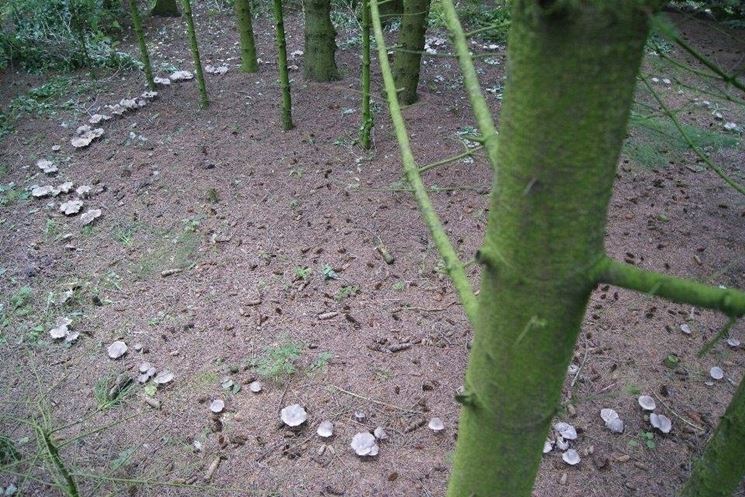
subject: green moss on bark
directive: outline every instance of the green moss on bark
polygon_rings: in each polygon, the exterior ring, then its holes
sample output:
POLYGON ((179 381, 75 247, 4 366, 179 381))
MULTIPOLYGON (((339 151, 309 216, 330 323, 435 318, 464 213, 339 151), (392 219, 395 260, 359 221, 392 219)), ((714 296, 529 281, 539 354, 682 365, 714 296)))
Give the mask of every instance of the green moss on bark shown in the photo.
POLYGON ((339 78, 338 72, 335 60, 336 44, 335 40, 336 32, 330 17, 331 7, 331 0, 304 0, 305 13, 304 36, 304 78, 315 81, 331 81, 339 78))
POLYGON ((152 69, 146 42, 143 30, 140 16, 137 4, 137 0, 129 0, 130 12, 134 30, 138 41, 144 73, 146 77, 146 81, 149 89, 154 91, 156 88, 154 81, 152 69))
POLYGON ((252 16, 250 0, 235 0, 235 7, 238 27, 240 38, 241 60, 241 71, 249 73, 257 72, 258 68, 255 43, 252 24, 252 16))
POLYGON ((636 9, 637 1, 613 2, 615 9, 608 9, 599 2, 551 2, 551 12, 543 11, 537 1, 521 0, 514 2, 508 50, 507 77, 497 153, 498 171, 494 182, 486 239, 479 257, 483 264, 479 311, 465 383, 469 401, 462 410, 448 497, 529 497, 541 458, 541 448, 560 401, 561 389, 591 291, 596 281, 597 263, 604 258, 603 243, 607 208, 633 94, 635 80, 648 30, 646 13, 636 9))
POLYGON ((275 20, 275 41, 278 53, 278 65, 279 79, 281 94, 281 121, 284 130, 289 130, 294 127, 291 115, 291 99, 290 84, 287 63, 287 55, 283 11, 282 0, 273 0, 273 9, 275 20))
POLYGON ((398 43, 398 48, 395 55, 393 71, 396 87, 399 91, 399 99, 402 104, 407 105, 414 103, 418 100, 417 89, 420 73, 422 51, 424 49, 427 20, 430 6, 430 0, 404 0, 403 13, 400 33, 398 43))

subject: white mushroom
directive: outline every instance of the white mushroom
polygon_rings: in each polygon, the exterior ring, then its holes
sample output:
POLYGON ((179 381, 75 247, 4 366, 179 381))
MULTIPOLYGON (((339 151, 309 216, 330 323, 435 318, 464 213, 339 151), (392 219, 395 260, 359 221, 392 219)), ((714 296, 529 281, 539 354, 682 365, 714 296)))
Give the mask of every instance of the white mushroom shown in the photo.
POLYGON ((74 183, 70 181, 68 181, 63 183, 56 188, 59 192, 64 193, 68 193, 73 189, 74 183))
POLYGON ((54 328, 50 329, 49 333, 53 339, 59 339, 66 338, 69 332, 68 327, 72 322, 69 318, 61 317, 56 320, 54 328))
POLYGON ((543 453, 544 454, 550 453, 553 448, 554 443, 551 439, 548 439, 544 442, 543 453))
POLYGON ((375 438, 382 441, 388 439, 388 435, 384 428, 381 426, 379 426, 374 429, 373 434, 375 438))
POLYGON ((101 216, 102 212, 100 209, 90 209, 81 215, 80 219, 83 226, 91 224, 94 220, 101 216))
POLYGON ((716 380, 720 380, 724 378, 724 372, 720 367, 716 366, 715 366, 710 369, 710 377, 716 380))
POLYGON ((730 346, 732 348, 738 348, 741 344, 740 340, 731 337, 729 338, 728 338, 726 342, 728 346, 730 346))
POLYGON ((660 414, 652 413, 650 416, 650 422, 653 427, 656 428, 663 433, 670 433, 672 426, 671 420, 667 417, 660 414))
POLYGON ((194 76, 191 72, 182 70, 180 71, 176 71, 172 73, 169 77, 171 82, 178 82, 190 80, 194 78, 194 76))
POLYGON ((160 385, 166 384, 171 382, 175 377, 173 373, 167 370, 163 370, 155 375, 153 382, 160 385))
POLYGON ((366 416, 364 412, 360 411, 355 411, 353 415, 354 419, 358 422, 363 422, 366 418, 366 416))
POLYGON ((570 449, 562 454, 562 459, 568 464, 574 466, 580 462, 580 457, 578 453, 575 449, 570 449))
POLYGON ((158 92, 156 91, 146 91, 141 94, 141 98, 149 100, 152 100, 158 97, 158 92))
POLYGON ((60 211, 66 215, 69 216, 79 213, 84 203, 80 200, 76 199, 74 200, 70 200, 65 202, 60 205, 60 211))
POLYGON ((51 195, 55 195, 57 191, 55 188, 50 185, 44 186, 34 186, 31 190, 31 195, 35 198, 41 198, 46 197, 51 195))
POLYGON ((570 446, 568 441, 566 441, 563 437, 559 436, 558 436, 556 440, 556 446, 559 450, 564 451, 565 451, 570 448, 568 447, 570 446))
POLYGON ((374 456, 378 454, 379 448, 376 442, 376 438, 369 432, 361 432, 354 435, 351 443, 351 447, 357 455, 362 457, 369 456, 374 456))
POLYGON ((623 433, 624 429, 624 425, 623 421, 619 418, 614 418, 607 422, 606 421, 606 426, 611 432, 616 433, 623 433))
POLYGON ((326 420, 321 422, 318 427, 316 431, 318 435, 323 438, 328 438, 333 436, 334 431, 334 427, 331 421, 326 420))
POLYGON ((221 413, 224 409, 225 405, 224 401, 220 399, 214 399, 210 404, 209 408, 211 412, 217 414, 221 413))
POLYGON ((206 65, 204 69, 208 73, 217 75, 221 75, 225 74, 228 70, 228 66, 226 65, 216 66, 210 65, 206 65))
POLYGON ((439 432, 443 430, 444 430, 445 426, 443 421, 439 418, 438 417, 435 417, 431 418, 428 424, 428 428, 435 432, 439 432))
POLYGON ((41 159, 36 162, 37 167, 47 174, 53 174, 57 172, 59 168, 50 161, 45 159, 41 159))
POLYGON ((152 366, 149 362, 142 362, 139 366, 138 370, 139 370, 140 373, 147 373, 149 369, 153 367, 152 366))
POLYGON ((127 352, 128 348, 125 342, 119 340, 112 343, 107 349, 108 356, 112 359, 117 359, 123 356, 127 352))
POLYGON ((654 399, 650 396, 646 395, 643 395, 638 398, 639 405, 645 410, 648 411, 653 411, 656 407, 656 403, 654 399))
POLYGON ((93 115, 92 115, 88 122, 94 125, 99 123, 103 121, 107 121, 111 119, 111 116, 110 116, 103 114, 95 114, 93 115))
POLYGON ((686 323, 684 323, 680 325, 680 328, 683 333, 689 335, 691 334, 691 330, 690 326, 686 323))
POLYGON ((565 422, 558 422, 554 424, 554 430, 563 438, 567 440, 573 440, 577 439, 577 433, 575 427, 565 422))
POLYGON ((263 387, 261 382, 259 381, 254 381, 249 384, 249 390, 253 393, 259 393, 262 391, 263 387))
POLYGON ((307 419, 307 414, 304 408, 298 404, 292 404, 282 409, 280 415, 281 419, 287 426, 291 427, 295 427, 299 426, 304 423, 307 419))
POLYGON ((90 185, 80 185, 75 190, 77 195, 82 198, 87 198, 91 192, 92 188, 90 185))

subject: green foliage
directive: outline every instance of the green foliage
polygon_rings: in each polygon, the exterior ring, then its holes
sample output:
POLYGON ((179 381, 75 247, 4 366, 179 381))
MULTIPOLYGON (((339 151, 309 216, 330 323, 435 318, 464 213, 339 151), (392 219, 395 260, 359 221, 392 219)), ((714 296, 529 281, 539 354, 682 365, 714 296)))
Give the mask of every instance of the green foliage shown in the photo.
POLYGON ((324 278, 324 280, 327 280, 338 279, 338 275, 330 265, 326 264, 325 264, 322 269, 322 274, 324 278))
POLYGON ((3 435, 0 435, 0 466, 8 465, 17 461, 20 460, 21 457, 12 439, 3 435))
POLYGON ((627 443, 629 447, 636 447, 640 445, 640 442, 650 450, 656 448, 655 436, 653 432, 641 431, 639 434, 640 441, 634 439, 630 439, 627 443))
POLYGON ((296 371, 296 360, 300 357, 302 350, 302 345, 298 343, 290 341, 286 341, 278 345, 267 348, 264 353, 252 362, 258 374, 265 379, 271 380, 282 381, 293 375, 296 371))
POLYGON ((297 266, 294 270, 294 274, 296 278, 304 281, 308 279, 308 278, 312 272, 312 269, 308 267, 302 266, 297 266))
POLYGON ((336 301, 340 302, 346 299, 355 295, 359 292, 359 287, 356 285, 345 285, 341 287, 336 293, 334 297, 336 301))
POLYGON ((30 305, 33 292, 30 287, 22 287, 10 296, 10 305, 15 314, 21 316, 27 315, 30 311, 30 305))
POLYGON ((106 410, 120 405, 133 391, 135 384, 132 380, 121 388, 111 388, 113 378, 110 376, 106 376, 97 381, 94 387, 94 397, 99 410, 106 410))
POLYGON ((0 69, 12 64, 31 71, 56 70, 71 70, 90 65, 120 68, 137 66, 137 61, 116 49, 116 43, 108 36, 121 28, 117 20, 123 15, 119 3, 102 0, 6 0, 0 4, 0 69), (82 45, 84 39, 86 47, 82 45))
POLYGON ((4 185, 0 184, 0 206, 4 206, 3 207, 12 205, 21 200, 27 200, 30 196, 28 192, 23 190, 18 189, 16 185, 12 184, 4 185))
MULTIPOLYGON (((629 123, 631 135, 624 145, 623 154, 634 162, 642 166, 652 168, 667 164, 671 160, 678 160, 683 153, 689 149, 688 145, 675 127, 674 123, 666 117, 646 116, 632 114, 629 123)), ((691 125, 683 124, 684 130, 698 148, 707 151, 715 151, 738 146, 740 139, 736 136, 691 125)))
MULTIPOLYGON (((497 43, 502 43, 506 42, 511 23, 510 5, 508 0, 498 1, 496 6, 474 0, 468 0, 462 4, 458 5, 458 14, 467 30, 481 30, 480 38, 497 43)), ((446 28, 445 17, 442 6, 439 1, 433 1, 430 12, 429 23, 430 27, 446 28)))
POLYGON ((333 352, 325 351, 318 354, 318 355, 308 367, 308 373, 323 372, 327 368, 328 364, 333 357, 333 352))

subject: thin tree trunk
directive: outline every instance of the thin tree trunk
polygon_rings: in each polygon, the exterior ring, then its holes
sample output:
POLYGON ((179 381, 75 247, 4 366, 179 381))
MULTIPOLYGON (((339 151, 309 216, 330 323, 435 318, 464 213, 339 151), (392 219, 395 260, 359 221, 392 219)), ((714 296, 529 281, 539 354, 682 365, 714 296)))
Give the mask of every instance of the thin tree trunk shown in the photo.
POLYGON ((278 64, 279 78, 281 93, 281 117, 282 125, 284 130, 289 130, 294 127, 291 115, 291 98, 289 77, 287 63, 287 55, 283 15, 283 11, 282 0, 273 0, 273 7, 275 19, 276 42, 278 53, 278 64))
POLYGON ((304 78, 315 81, 331 81, 339 78, 338 72, 335 60, 336 42, 335 43, 336 32, 330 17, 331 7, 331 0, 304 0, 305 13, 304 36, 304 78))
POLYGON ((598 266, 605 258, 603 245, 606 213, 648 28, 647 14, 636 0, 621 0, 605 6, 602 2, 540 2, 533 0, 518 0, 513 3, 512 26, 508 46, 508 76, 500 121, 497 176, 493 188, 487 234, 478 259, 483 265, 479 310, 472 349, 467 369, 457 444, 448 492, 448 497, 529 497, 541 458, 541 449, 560 400, 561 390, 589 297, 598 277, 598 266))
POLYGON ((731 497, 745 476, 745 380, 741 380, 738 390, 720 421, 702 456, 694 465, 692 473, 681 493, 681 497, 731 497))
POLYGON ((370 103, 370 13, 369 0, 363 0, 362 9, 362 62, 361 71, 362 93, 362 120, 360 130, 360 144, 363 149, 370 149, 371 145, 371 133, 374 123, 370 103))
POLYGON ((402 23, 395 57, 393 70, 396 87, 399 91, 399 98, 402 104, 408 105, 418 101, 417 88, 420 74, 421 58, 424 47, 427 21, 430 5, 430 0, 404 0, 402 23))
POLYGON ((177 0, 156 0, 156 3, 151 11, 151 15, 155 16, 168 17, 177 17, 180 15, 179 11, 177 7, 177 0))
POLYGON ((141 20, 137 4, 137 0, 129 0, 130 9, 134 32, 135 32, 138 42, 144 71, 147 83, 149 89, 155 91, 156 87, 153 76, 152 68, 142 26, 141 20))
POLYGON ((187 33, 189 38, 191 50, 193 58, 200 96, 200 106, 205 109, 209 104, 205 81, 201 62, 197 39, 191 8, 190 0, 182 0, 182 6, 187 26, 187 33))
POLYGON ((255 43, 252 25, 252 16, 250 0, 235 0, 235 6, 239 32, 240 36, 241 58, 241 71, 248 73, 253 73, 257 71, 258 67, 255 43))
POLYGON ((400 19, 403 12, 403 0, 386 0, 383 4, 379 3, 379 8, 381 20, 384 25, 389 25, 397 19, 400 19))

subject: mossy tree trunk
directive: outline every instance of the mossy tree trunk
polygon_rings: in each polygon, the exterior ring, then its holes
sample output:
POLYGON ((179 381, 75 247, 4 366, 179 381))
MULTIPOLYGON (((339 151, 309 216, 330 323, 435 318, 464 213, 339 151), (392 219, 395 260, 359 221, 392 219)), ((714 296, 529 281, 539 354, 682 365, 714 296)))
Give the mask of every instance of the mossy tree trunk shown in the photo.
POLYGON ((252 24, 252 16, 250 0, 235 0, 235 7, 240 38, 241 56, 241 71, 249 73, 257 72, 258 68, 255 43, 252 24))
POLYGON ((430 4, 430 0, 404 0, 403 13, 400 33, 394 60, 393 71, 396 87, 399 91, 399 98, 402 104, 407 105, 414 103, 418 100, 417 89, 419 80, 422 52, 424 48, 426 27, 430 4))
POLYGON ((745 475, 745 380, 741 380, 738 390, 719 423, 701 458, 694 464, 693 471, 688 481, 682 490, 681 497, 728 497, 732 496, 745 475))
POLYGON ((209 103, 199 49, 195 27, 193 19, 190 0, 181 0, 184 16, 187 26, 187 34, 189 38, 190 46, 193 58, 200 97, 200 107, 204 108, 208 107, 209 103))
POLYGON ((304 30, 304 78, 315 81, 331 81, 339 78, 338 72, 335 60, 336 44, 336 32, 330 17, 331 9, 331 0, 304 0, 305 19, 304 30))
POLYGON ((362 148, 367 150, 371 148, 371 133, 374 123, 371 107, 370 82, 370 67, 371 63, 370 54, 370 30, 371 24, 369 0, 363 0, 362 7, 362 60, 361 69, 362 103, 361 121, 359 141, 362 148))
POLYGON ((498 170, 493 187, 487 232, 478 260, 483 264, 479 311, 467 370, 457 444, 448 492, 448 497, 530 497, 541 458, 541 449, 560 402, 561 390, 591 292, 598 281, 598 270, 605 260, 603 243, 608 205, 648 28, 647 14, 637 0, 595 1, 590 2, 517 0, 513 3, 512 29, 509 37, 507 75, 498 146, 498 170))
POLYGON ((151 15, 165 17, 178 17, 180 14, 177 5, 177 0, 156 0, 156 3, 151 11, 151 15))
POLYGON ((284 26, 282 0, 273 0, 273 8, 275 20, 275 42, 277 47, 278 53, 277 59, 278 63, 279 81, 281 93, 281 121, 284 130, 289 130, 294 127, 291 115, 291 96, 289 76, 288 72, 286 42, 284 26))
POLYGON ((129 0, 130 11, 133 25, 133 29, 136 35, 141 55, 141 59, 148 88, 153 91, 157 90, 154 82, 153 73, 143 29, 138 7, 137 4, 137 0, 129 0))
POLYGON ((386 26, 395 20, 400 18, 403 12, 403 0, 386 0, 383 4, 379 3, 379 8, 381 20, 386 26))

